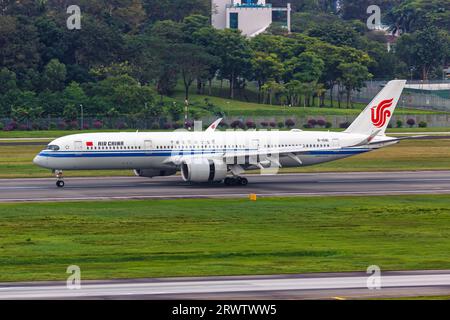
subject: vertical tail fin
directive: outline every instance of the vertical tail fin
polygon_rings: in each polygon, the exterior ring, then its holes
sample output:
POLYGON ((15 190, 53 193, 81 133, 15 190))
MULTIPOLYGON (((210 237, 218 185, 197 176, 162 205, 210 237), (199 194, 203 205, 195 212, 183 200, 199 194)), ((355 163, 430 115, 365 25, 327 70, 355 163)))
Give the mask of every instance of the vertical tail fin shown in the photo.
POLYGON ((403 90, 406 84, 406 80, 393 80, 388 83, 377 95, 350 126, 345 132, 348 133, 371 135, 378 131, 377 135, 384 135, 387 127, 397 105, 403 90))

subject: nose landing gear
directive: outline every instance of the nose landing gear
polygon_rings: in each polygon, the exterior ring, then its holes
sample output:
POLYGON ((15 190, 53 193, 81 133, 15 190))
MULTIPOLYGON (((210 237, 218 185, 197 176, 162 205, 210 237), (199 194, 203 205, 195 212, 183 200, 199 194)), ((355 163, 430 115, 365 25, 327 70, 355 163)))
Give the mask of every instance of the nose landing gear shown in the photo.
POLYGON ((65 185, 63 176, 63 172, 61 170, 57 170, 56 172, 55 170, 56 179, 57 177, 56 186, 59 188, 63 188, 65 185))
POLYGON ((248 183, 248 179, 244 177, 242 177, 236 176, 238 177, 227 177, 224 181, 225 185, 230 186, 238 186, 236 185, 246 186, 248 183))

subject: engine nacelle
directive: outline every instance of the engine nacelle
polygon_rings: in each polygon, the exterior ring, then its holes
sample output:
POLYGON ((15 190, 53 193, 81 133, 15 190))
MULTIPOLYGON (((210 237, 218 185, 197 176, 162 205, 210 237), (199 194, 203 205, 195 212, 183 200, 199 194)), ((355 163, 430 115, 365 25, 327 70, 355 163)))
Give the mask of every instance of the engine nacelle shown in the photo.
POLYGON ((181 166, 181 172, 183 180, 187 182, 196 182, 200 183, 205 182, 219 182, 225 179, 227 175, 227 165, 223 161, 219 160, 212 160, 203 158, 201 159, 194 159, 183 162, 181 166))
POLYGON ((136 176, 152 178, 154 177, 165 176, 171 176, 176 174, 177 170, 175 169, 166 169, 162 170, 152 169, 135 169, 134 172, 136 176))

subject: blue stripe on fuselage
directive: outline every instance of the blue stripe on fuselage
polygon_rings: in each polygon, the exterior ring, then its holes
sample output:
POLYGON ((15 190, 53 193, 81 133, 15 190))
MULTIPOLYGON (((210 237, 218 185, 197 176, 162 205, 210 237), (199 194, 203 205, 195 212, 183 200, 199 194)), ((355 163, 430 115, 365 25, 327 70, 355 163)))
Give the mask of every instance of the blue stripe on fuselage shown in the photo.
MULTIPOLYGON (((77 152, 71 151, 43 151, 38 156, 54 158, 98 158, 121 157, 167 157, 179 155, 199 155, 224 153, 224 150, 217 151, 209 150, 188 150, 184 151, 180 150, 173 151, 165 150, 167 151, 158 150, 156 151, 142 151, 138 152, 120 151, 113 152, 109 151, 81 151, 77 152)), ((307 155, 319 156, 332 155, 354 155, 371 151, 371 149, 339 149, 335 150, 320 150, 308 151, 303 154, 307 155)), ((225 152, 236 152, 249 151, 251 150, 225 150, 225 152)))

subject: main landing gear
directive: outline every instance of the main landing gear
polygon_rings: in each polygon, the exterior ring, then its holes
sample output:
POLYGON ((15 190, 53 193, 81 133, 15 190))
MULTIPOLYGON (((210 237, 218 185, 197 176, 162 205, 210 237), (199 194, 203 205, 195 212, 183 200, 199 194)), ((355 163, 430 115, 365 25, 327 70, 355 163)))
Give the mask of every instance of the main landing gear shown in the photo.
POLYGON ((63 188, 65 184, 64 182, 63 173, 61 170, 57 170, 56 172, 55 170, 56 179, 57 177, 56 186, 59 188, 63 188))
POLYGON ((244 177, 240 177, 238 176, 236 177, 226 177, 224 181, 225 185, 230 186, 235 186, 239 185, 242 186, 246 186, 248 183, 248 179, 244 177))

